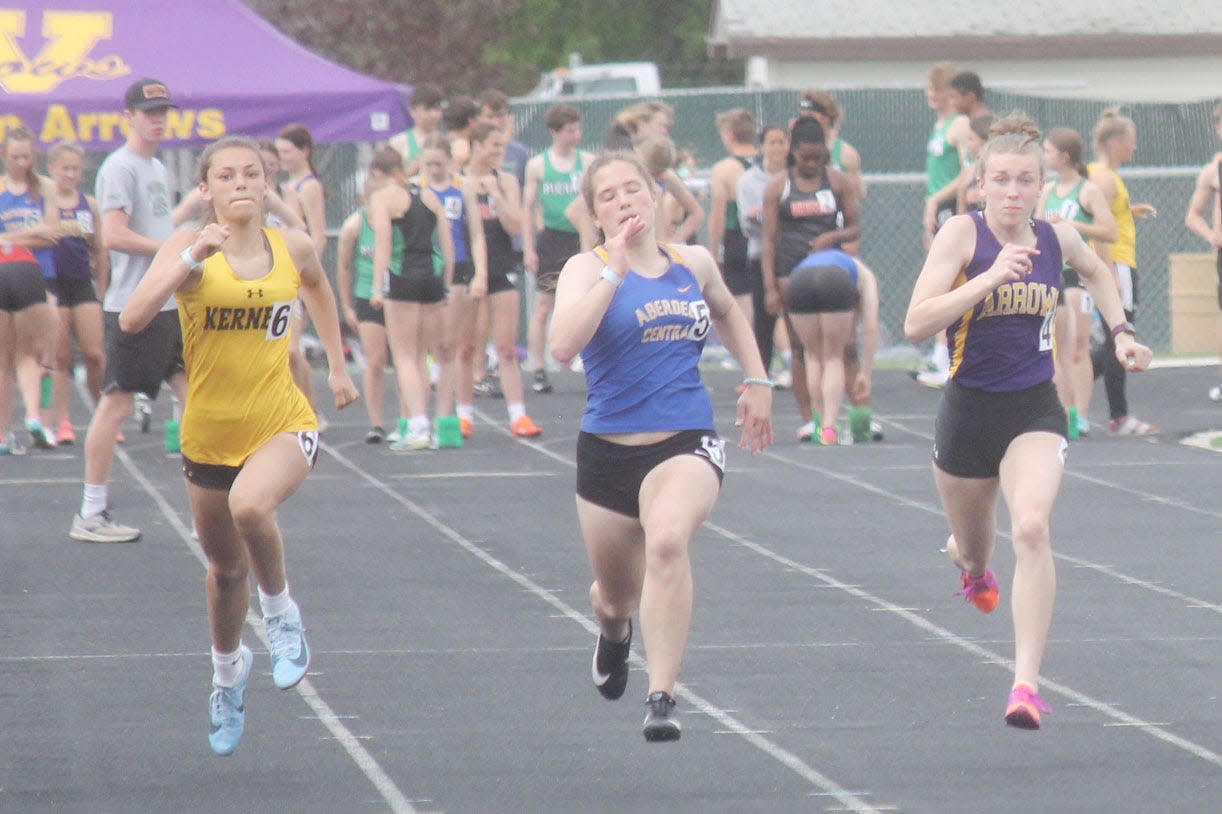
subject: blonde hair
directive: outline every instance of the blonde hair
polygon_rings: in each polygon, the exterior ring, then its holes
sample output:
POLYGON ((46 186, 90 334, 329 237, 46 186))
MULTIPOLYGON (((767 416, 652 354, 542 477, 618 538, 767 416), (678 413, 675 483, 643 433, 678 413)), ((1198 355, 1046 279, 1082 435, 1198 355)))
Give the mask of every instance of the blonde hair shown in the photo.
POLYGON ((1122 113, 1118 106, 1104 110, 1093 130, 1093 142, 1097 152, 1102 152, 1106 144, 1116 138, 1126 135, 1130 132, 1135 132, 1135 125, 1133 121, 1122 113))
POLYGON ((636 150, 642 162, 649 173, 656 178, 675 166, 676 156, 672 140, 667 137, 655 135, 648 135, 638 143, 636 150))
POLYGON ((640 137, 642 131, 655 112, 644 103, 639 103, 619 110, 613 120, 612 127, 617 133, 635 143, 640 137))
POLYGON ((993 124, 990 130, 990 136, 981 150, 977 165, 976 175, 980 178, 984 176, 988 160, 995 155, 1031 155, 1036 158, 1042 177, 1043 167, 1042 134, 1032 119, 1023 111, 1013 111, 993 124))
POLYGON ((59 141, 49 151, 47 155, 47 162, 48 166, 56 162, 61 155, 68 154, 72 154, 83 160, 86 151, 77 143, 68 141, 59 141))
POLYGON ((802 99, 809 104, 808 110, 821 113, 827 117, 832 128, 841 122, 843 112, 834 97, 826 91, 818 89, 811 89, 803 92, 802 99))
POLYGON ((935 63, 931 68, 928 75, 928 83, 929 87, 935 90, 946 90, 950 85, 951 80, 958 72, 952 63, 947 61, 935 63))
POLYGON ((744 108, 736 108, 731 110, 719 113, 715 116, 715 123, 718 130, 724 129, 728 131, 738 143, 749 144, 753 141, 755 134, 755 124, 753 115, 744 108))

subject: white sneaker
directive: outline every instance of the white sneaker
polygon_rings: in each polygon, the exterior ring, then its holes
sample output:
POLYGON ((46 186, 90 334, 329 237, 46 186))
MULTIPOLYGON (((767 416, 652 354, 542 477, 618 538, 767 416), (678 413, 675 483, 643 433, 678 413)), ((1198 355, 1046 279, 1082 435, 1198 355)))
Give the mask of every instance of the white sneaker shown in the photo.
POLYGON ((392 451, 398 452, 409 451, 417 451, 429 449, 432 445, 432 439, 431 435, 427 430, 423 431, 415 431, 409 430, 402 438, 390 444, 389 447, 392 451))
POLYGON ((916 381, 924 386, 936 389, 940 389, 944 387, 949 378, 949 370, 929 370, 918 373, 916 377, 916 381))
POLYGON ((1222 402, 1222 385, 1218 386, 1215 386, 1208 391, 1208 398, 1213 402, 1218 403, 1222 402))
POLYGON ((782 368, 773 378, 773 383, 776 388, 781 389, 792 389, 792 371, 788 368, 782 368))
POLYGON ((74 517, 68 537, 72 539, 84 542, 113 543, 136 542, 140 537, 141 533, 138 528, 124 526, 113 521, 107 512, 103 511, 99 514, 89 518, 84 518, 78 513, 74 517))

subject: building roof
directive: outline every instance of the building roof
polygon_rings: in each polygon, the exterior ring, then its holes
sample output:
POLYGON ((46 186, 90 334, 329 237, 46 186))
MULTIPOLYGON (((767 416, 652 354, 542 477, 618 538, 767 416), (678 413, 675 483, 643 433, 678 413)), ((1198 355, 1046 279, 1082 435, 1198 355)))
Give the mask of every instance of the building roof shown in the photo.
POLYGON ((754 0, 716 0, 711 17, 708 40, 710 49, 734 59, 757 55, 793 59, 955 59, 987 56, 997 58, 1064 56, 1074 57, 1222 53, 1222 4, 1216 0, 1179 0, 1173 8, 1158 9, 1147 0, 1029 0, 1021 3, 992 0, 754 0))

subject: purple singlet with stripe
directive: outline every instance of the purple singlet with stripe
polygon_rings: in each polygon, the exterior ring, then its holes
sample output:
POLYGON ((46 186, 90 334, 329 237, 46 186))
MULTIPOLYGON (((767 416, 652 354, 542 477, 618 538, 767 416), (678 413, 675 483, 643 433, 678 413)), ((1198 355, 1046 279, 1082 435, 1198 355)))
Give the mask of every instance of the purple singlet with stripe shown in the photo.
MULTIPOLYGON (((1032 257, 1032 271, 1025 279, 1001 285, 946 328, 951 361, 951 377, 961 385, 993 392, 1010 392, 1028 388, 1051 379, 1053 374, 1053 322, 1061 278, 1062 252, 1053 227, 1046 221, 1032 220, 1039 254, 1032 257)), ((1003 247, 986 224, 983 212, 970 213, 976 228, 976 244, 972 259, 953 285, 957 288, 992 266, 1003 247)))

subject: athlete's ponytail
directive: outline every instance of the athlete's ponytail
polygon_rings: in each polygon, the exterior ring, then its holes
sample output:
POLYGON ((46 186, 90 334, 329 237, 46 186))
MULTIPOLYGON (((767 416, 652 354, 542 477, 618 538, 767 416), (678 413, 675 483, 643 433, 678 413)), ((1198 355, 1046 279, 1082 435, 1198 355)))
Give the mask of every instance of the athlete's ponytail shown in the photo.
POLYGON ((1046 140, 1058 151, 1065 154, 1076 171, 1084 177, 1089 174, 1083 156, 1084 147, 1082 137, 1076 130, 1066 127, 1054 127, 1047 133, 1046 140))
POLYGON ((989 133, 989 138, 981 150, 976 172, 978 178, 982 178, 985 173, 988 159, 995 155, 1008 154, 1031 155, 1036 158, 1042 177, 1043 169, 1042 135, 1035 123, 1027 114, 1021 111, 1014 111, 993 123, 989 133))
POLYGON ((1105 150, 1108 143, 1116 138, 1125 136, 1136 130, 1132 119, 1124 115, 1118 106, 1104 110, 1093 130, 1093 141, 1097 153, 1102 154, 1105 150))

